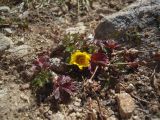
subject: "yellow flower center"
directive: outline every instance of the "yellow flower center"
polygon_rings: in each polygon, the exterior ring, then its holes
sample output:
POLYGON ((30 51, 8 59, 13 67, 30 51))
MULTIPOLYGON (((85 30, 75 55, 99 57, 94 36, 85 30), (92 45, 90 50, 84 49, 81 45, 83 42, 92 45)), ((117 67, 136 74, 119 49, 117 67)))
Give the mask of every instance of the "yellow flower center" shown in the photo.
POLYGON ((85 52, 81 52, 78 50, 72 54, 71 57, 70 64, 73 64, 78 66, 80 68, 78 69, 83 69, 83 67, 87 67, 91 65, 90 64, 91 55, 85 52))
POLYGON ((83 55, 78 55, 76 58, 75 63, 80 64, 85 64, 85 56, 83 55))

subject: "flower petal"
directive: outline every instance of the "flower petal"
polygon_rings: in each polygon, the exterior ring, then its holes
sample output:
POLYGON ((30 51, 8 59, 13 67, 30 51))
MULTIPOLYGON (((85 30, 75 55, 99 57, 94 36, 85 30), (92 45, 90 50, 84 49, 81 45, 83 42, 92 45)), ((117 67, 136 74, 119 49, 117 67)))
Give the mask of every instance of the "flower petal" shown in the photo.
POLYGON ((91 55, 85 52, 82 52, 78 50, 72 54, 71 57, 70 64, 73 65, 73 64, 78 66, 80 70, 81 69, 82 71, 83 67, 89 67, 90 65, 90 61, 91 55))

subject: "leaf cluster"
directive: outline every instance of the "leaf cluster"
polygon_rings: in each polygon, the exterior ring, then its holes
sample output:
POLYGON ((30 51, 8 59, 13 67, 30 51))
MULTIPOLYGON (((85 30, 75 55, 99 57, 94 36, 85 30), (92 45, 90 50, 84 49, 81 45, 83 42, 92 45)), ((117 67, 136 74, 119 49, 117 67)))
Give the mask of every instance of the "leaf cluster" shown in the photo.
POLYGON ((65 92, 68 96, 74 95, 73 94, 78 87, 74 84, 77 80, 84 81, 79 91, 83 91, 86 95, 91 96, 95 94, 95 92, 100 94, 105 92, 109 89, 114 89, 119 82, 119 79, 122 74, 127 73, 131 70, 133 71, 137 69, 140 64, 138 57, 139 51, 135 49, 128 49, 122 46, 114 40, 98 40, 92 39, 94 40, 88 39, 83 33, 82 35, 78 34, 68 34, 64 36, 61 45, 60 43, 61 48, 56 48, 50 52, 43 53, 37 57, 33 64, 36 75, 32 82, 34 86, 38 86, 41 90, 46 84, 50 84, 52 93, 48 94, 57 100, 63 100, 65 92), (90 61, 90 67, 84 67, 83 69, 79 69, 76 65, 69 65, 69 61, 73 53, 78 50, 91 55, 90 61), (52 74, 56 72, 55 70, 60 68, 56 63, 51 63, 52 59, 57 59, 61 61, 57 64, 65 63, 68 67, 64 67, 68 72, 62 72, 55 76, 52 74), (53 65, 53 64, 56 64, 54 67, 57 67, 53 69, 53 65), (56 52, 57 53, 62 53, 57 56, 56 52))

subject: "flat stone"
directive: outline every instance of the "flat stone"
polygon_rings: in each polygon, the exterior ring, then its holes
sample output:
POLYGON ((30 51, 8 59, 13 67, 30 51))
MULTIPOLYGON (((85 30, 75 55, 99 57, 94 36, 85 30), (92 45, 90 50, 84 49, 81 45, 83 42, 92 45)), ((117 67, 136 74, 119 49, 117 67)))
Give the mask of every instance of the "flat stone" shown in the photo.
POLYGON ((8 50, 8 51, 11 55, 12 56, 19 58, 23 57, 28 54, 31 53, 32 49, 32 47, 27 45, 22 45, 20 46, 14 47, 8 50))
POLYGON ((79 22, 81 23, 76 23, 78 24, 74 27, 71 27, 67 29, 66 30, 66 34, 77 34, 75 33, 84 34, 86 31, 86 25, 85 27, 83 22, 79 22))
POLYGON ((13 33, 14 32, 10 29, 12 28, 4 28, 4 32, 9 35, 13 33))
POLYGON ((6 50, 10 48, 13 44, 12 40, 1 33, 0 34, 0 55, 6 50))
POLYGON ((10 10, 11 9, 7 6, 1 6, 0 8, 0 12, 9 12, 10 10))
POLYGON ((132 97, 127 93, 124 92, 116 95, 116 99, 118 103, 119 110, 120 114, 121 117, 126 119, 130 118, 135 108, 135 103, 132 97))
POLYGON ((19 16, 20 19, 26 19, 29 15, 29 11, 26 11, 21 14, 19 16))

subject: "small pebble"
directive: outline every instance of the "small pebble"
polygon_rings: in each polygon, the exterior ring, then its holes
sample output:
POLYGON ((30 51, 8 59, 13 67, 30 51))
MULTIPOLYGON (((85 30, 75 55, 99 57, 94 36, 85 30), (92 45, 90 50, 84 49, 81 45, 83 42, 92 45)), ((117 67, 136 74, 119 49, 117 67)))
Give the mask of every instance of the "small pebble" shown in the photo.
POLYGON ((133 120, 139 120, 141 119, 137 116, 133 116, 133 120))
POLYGON ((80 102, 74 102, 74 105, 78 107, 81 105, 80 102))
POLYGON ((30 103, 29 98, 28 96, 23 93, 23 94, 20 95, 20 98, 23 100, 28 102, 29 103, 30 103))
POLYGON ((135 103, 134 99, 127 93, 123 92, 121 93, 116 95, 116 99, 118 104, 120 116, 125 119, 129 119, 131 117, 134 110, 136 106, 135 103))
POLYGON ((76 97, 75 100, 75 101, 80 102, 81 102, 81 99, 80 99, 76 97))
POLYGON ((78 111, 76 114, 77 119, 78 118, 82 118, 82 116, 78 111))
POLYGON ((77 107, 76 112, 82 112, 84 110, 80 108, 78 108, 77 107))
POLYGON ((149 92, 150 92, 154 89, 153 88, 149 86, 147 87, 148 91, 149 92))
POLYGON ((9 28, 4 28, 4 31, 9 35, 13 33, 13 31, 9 28))
POLYGON ((3 81, 0 81, 0 85, 4 84, 3 83, 3 81))
POLYGON ((111 117, 107 118, 107 120, 119 120, 115 117, 117 116, 112 115, 111 117))
POLYGON ((30 84, 27 83, 27 84, 20 85, 20 90, 25 90, 30 88, 30 84))
POLYGON ((74 105, 68 105, 69 112, 70 111, 74 111, 74 105))
POLYGON ((49 115, 52 115, 53 112, 50 110, 48 112, 49 115))
POLYGON ((74 113, 70 114, 71 117, 77 116, 76 115, 75 111, 74 113))
POLYGON ((132 92, 135 88, 133 84, 130 83, 127 88, 128 93, 129 92, 132 92))
POLYGON ((115 90, 110 90, 110 93, 113 95, 115 95, 115 90))

